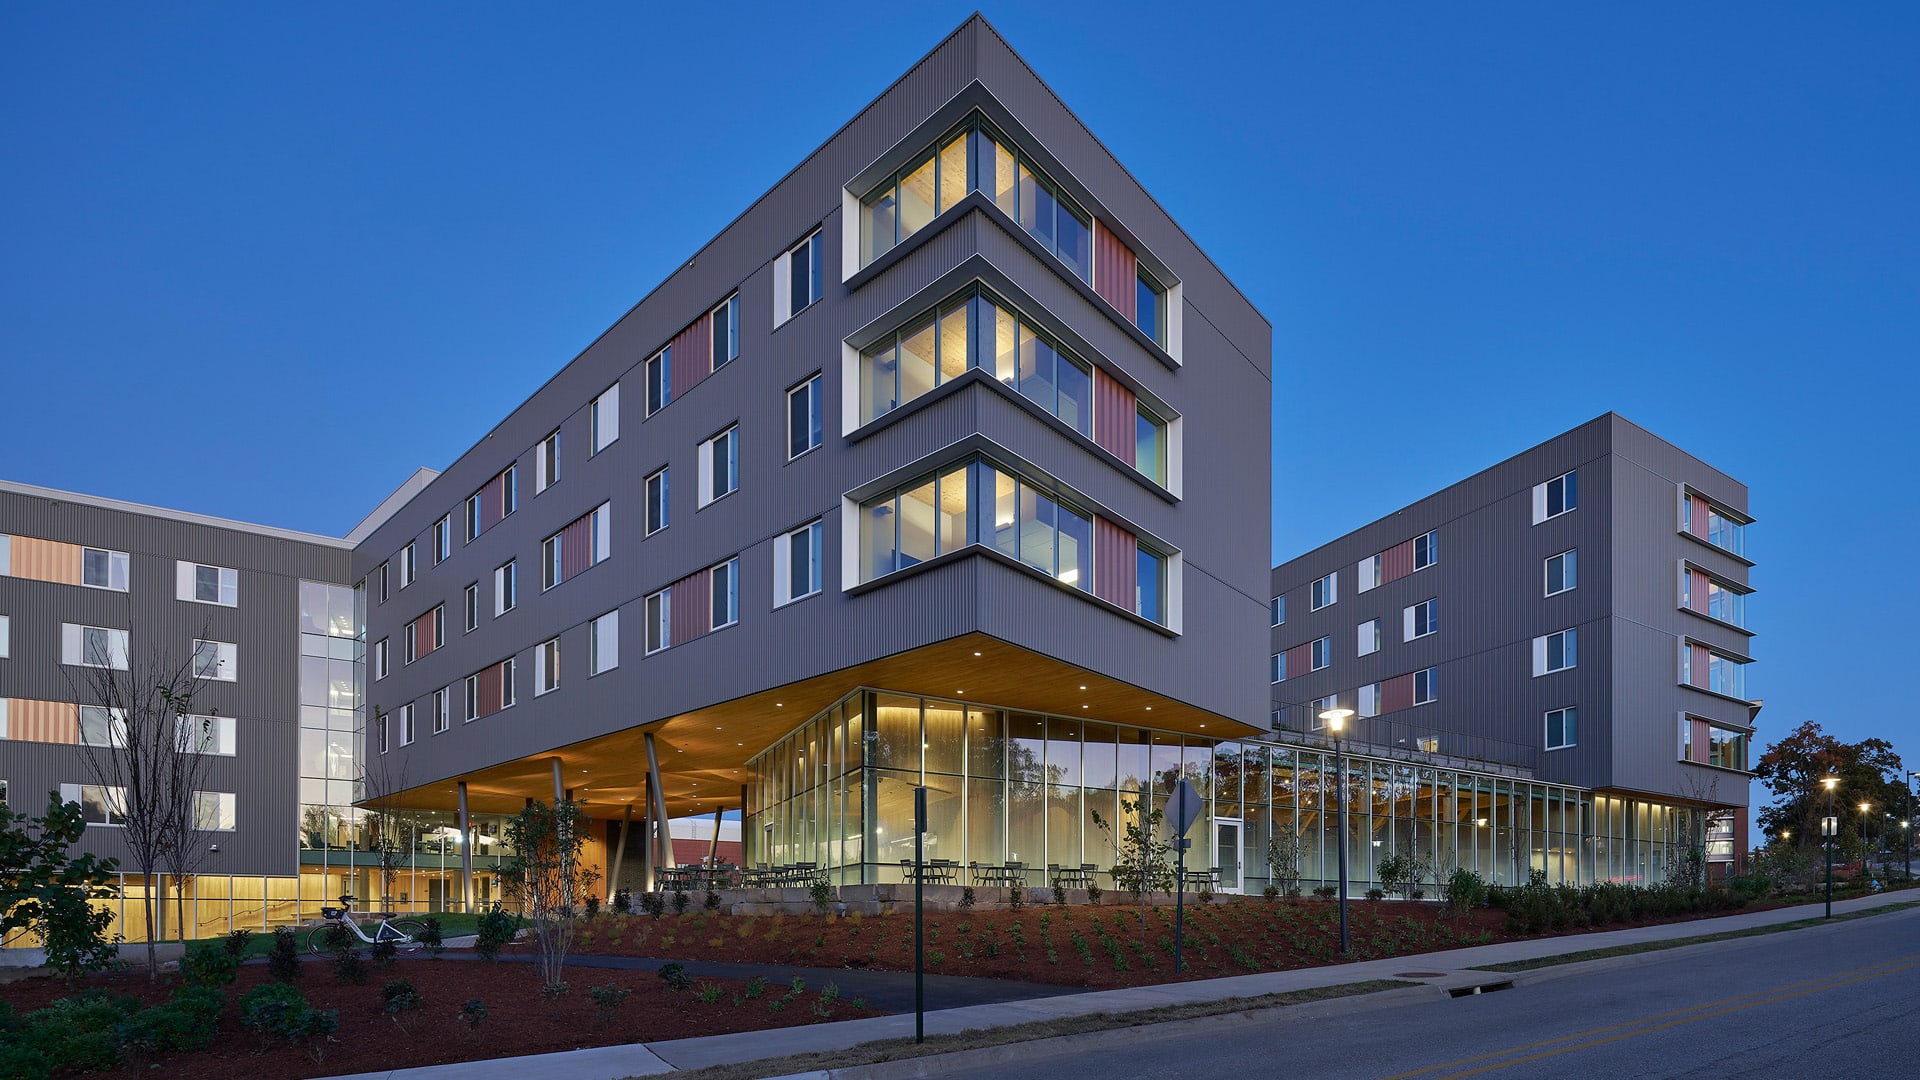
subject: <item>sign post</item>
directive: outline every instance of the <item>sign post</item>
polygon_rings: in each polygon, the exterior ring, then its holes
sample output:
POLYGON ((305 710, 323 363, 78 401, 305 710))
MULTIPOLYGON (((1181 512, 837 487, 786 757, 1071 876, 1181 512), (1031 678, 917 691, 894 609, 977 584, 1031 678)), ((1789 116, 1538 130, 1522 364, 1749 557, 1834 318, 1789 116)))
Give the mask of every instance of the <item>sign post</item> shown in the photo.
POLYGON ((1176 855, 1176 919, 1174 956, 1176 975, 1183 970, 1183 938, 1185 859, 1192 840, 1185 835, 1204 808, 1204 804, 1191 784, 1184 778, 1176 783, 1170 798, 1176 855))

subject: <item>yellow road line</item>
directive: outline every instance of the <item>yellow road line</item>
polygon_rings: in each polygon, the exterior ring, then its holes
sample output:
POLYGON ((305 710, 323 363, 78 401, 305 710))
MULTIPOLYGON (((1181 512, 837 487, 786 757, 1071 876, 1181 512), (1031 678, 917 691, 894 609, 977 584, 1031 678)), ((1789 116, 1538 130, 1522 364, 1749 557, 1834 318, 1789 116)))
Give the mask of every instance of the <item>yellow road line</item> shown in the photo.
POLYGON ((1556 1056, 1578 1050, 1594 1047, 1760 1006, 1821 992, 1849 984, 1887 976, 1920 965, 1920 963, 1909 963, 1889 970, 1874 971, 1822 985, 1681 1018, 1543 1052, 1525 1057, 1490 1064, 1444 1076, 1438 1080, 1455 1080, 1556 1056))
POLYGON ((1730 1005, 1805 987, 1820 988, 1818 984, 1874 973, 1884 968, 1909 967, 1920 961, 1920 954, 1911 956, 1758 991, 1694 1005, 1625 1022, 1437 1064, 1383 1078, 1383 1080, 1403 1080, 1494 1058, 1588 1038, 1639 1026, 1650 1022, 1730 1005))

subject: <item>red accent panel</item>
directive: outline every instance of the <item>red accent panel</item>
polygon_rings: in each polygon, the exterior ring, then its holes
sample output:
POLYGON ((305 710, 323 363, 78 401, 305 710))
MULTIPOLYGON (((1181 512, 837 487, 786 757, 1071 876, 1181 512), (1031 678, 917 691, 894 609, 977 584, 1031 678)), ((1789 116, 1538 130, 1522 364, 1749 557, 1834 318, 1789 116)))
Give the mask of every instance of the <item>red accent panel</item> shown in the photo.
POLYGON ((1136 609, 1137 538, 1130 532, 1104 519, 1095 518, 1095 596, 1131 611, 1136 609))
POLYGON ((1381 554, 1381 582, 1384 584, 1405 576, 1413 572, 1414 554, 1414 540, 1409 540, 1388 549, 1381 554))
POLYGON ((1380 706, 1382 714, 1407 709, 1413 705, 1414 676, 1410 673, 1384 681, 1381 685, 1381 699, 1380 706))
POLYGON ((562 566, 561 581, 569 580, 590 565, 592 520, 589 514, 584 515, 568 525, 561 531, 562 566))
MULTIPOLYGON (((710 841, 701 839, 673 838, 671 842, 675 862, 679 865, 703 864, 709 851, 710 841)), ((739 866, 743 857, 741 842, 722 840, 717 844, 716 855, 721 861, 732 866, 739 866)))
POLYGON ((1094 374, 1095 390, 1095 439, 1098 444, 1131 466, 1135 463, 1135 429, 1137 413, 1136 397, 1129 389, 1096 367, 1094 374))
POLYGON ((1691 656, 1691 677, 1689 681, 1691 685, 1704 688, 1710 685, 1709 669, 1711 654, 1707 646, 1698 644, 1689 644, 1691 656))
POLYGON ((1690 533, 1704 539, 1708 534, 1708 515, 1710 511, 1708 502, 1702 497, 1695 495, 1689 495, 1689 500, 1691 508, 1690 517, 1690 533))
POLYGON ((704 635, 711 630, 711 597, 710 570, 703 570, 673 583, 671 587, 671 642, 676 645, 704 635))
POLYGON ((1296 646, 1286 651, 1286 673, 1289 679, 1295 678, 1309 671, 1311 659, 1311 642, 1296 646))
POLYGON ((481 490, 479 498, 479 529, 483 532, 495 525, 504 517, 505 471, 497 475, 481 490))
POLYGON ((1706 720, 1690 719, 1692 730, 1689 760, 1701 763, 1708 762, 1710 755, 1710 734, 1711 726, 1706 720))
POLYGON ((438 636, 438 614, 441 609, 437 608, 423 614, 417 619, 416 642, 416 655, 423 657, 436 649, 435 641, 438 636))
POLYGON ((677 398, 712 372, 711 312, 686 328, 673 339, 671 360, 673 397, 677 398))
POLYGON ((1688 573, 1691 578, 1689 607, 1694 611, 1705 612, 1709 610, 1709 601, 1708 597, 1709 583, 1708 575, 1702 571, 1689 569, 1688 573))
POLYGON ((1138 270, 1134 252, 1096 220, 1094 250, 1096 291, 1131 322, 1136 321, 1136 311, 1138 270))
POLYGON ((501 664, 495 664, 477 673, 478 685, 476 714, 482 717, 491 715, 500 711, 502 706, 501 664))

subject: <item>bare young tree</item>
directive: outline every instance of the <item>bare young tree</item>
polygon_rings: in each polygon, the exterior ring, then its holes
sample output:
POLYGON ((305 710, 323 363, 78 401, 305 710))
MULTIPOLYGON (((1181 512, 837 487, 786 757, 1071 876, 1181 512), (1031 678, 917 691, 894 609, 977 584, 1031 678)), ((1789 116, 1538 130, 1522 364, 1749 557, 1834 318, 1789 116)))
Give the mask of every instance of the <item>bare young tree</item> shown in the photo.
MULTIPOLYGON (((398 752, 381 752, 370 744, 364 752, 361 767, 361 804, 367 811, 367 845, 377 858, 381 884, 381 901, 390 902, 400 869, 408 863, 422 831, 421 819, 418 811, 400 805, 395 797, 408 788, 406 754, 398 752)), ((379 741, 380 726, 392 722, 392 715, 376 709, 368 735, 370 740, 379 741)))
POLYGON ((190 814, 183 818, 181 806, 194 804, 208 761, 194 740, 182 738, 182 729, 193 712, 193 700, 204 684, 205 667, 189 649, 185 654, 136 637, 131 626, 124 637, 87 628, 79 644, 83 663, 64 668, 73 697, 78 704, 82 758, 89 776, 100 787, 100 807, 118 825, 131 869, 141 874, 150 885, 145 910, 149 978, 158 979, 158 876, 176 856, 180 867, 196 862, 181 854, 196 841, 197 829, 183 833, 183 822, 194 823, 190 814), (142 647, 136 653, 128 643, 138 641, 142 647))

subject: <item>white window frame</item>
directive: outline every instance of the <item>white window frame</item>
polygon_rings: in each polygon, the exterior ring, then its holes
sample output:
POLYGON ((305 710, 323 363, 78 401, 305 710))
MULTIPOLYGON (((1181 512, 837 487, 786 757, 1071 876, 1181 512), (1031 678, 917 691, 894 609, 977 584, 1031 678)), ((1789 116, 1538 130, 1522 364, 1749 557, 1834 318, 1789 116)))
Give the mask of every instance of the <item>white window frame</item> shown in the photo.
POLYGON ((1574 591, 1577 587, 1577 548, 1571 548, 1543 559, 1543 596, 1556 596, 1566 592, 1574 591), (1557 590, 1551 587, 1552 565, 1556 560, 1561 560, 1563 587, 1557 590), (1572 584, 1566 584, 1570 579, 1572 584), (1568 573, 1569 567, 1572 572, 1568 573))
POLYGON ((1361 718, 1372 718, 1380 715, 1381 707, 1381 684, 1376 682, 1359 687, 1356 694, 1356 715, 1361 718))
POLYGON ((1403 609, 1403 640, 1408 642, 1433 635, 1438 630, 1437 605, 1437 597, 1431 597, 1403 609), (1422 609, 1427 609, 1424 616, 1425 628, 1421 626, 1423 618, 1422 609))
POLYGON ((390 670, 390 638, 383 637, 374 643, 373 656, 373 677, 376 682, 386 678, 390 670))
POLYGON ((642 654, 649 656, 672 647, 671 586, 646 597, 643 606, 645 630, 642 654))
POLYGON ((470 633, 477 629, 479 618, 478 583, 474 582, 468 584, 463 591, 464 633, 470 633))
POLYGON ((501 707, 502 711, 517 704, 516 682, 517 670, 517 657, 510 656, 503 659, 500 665, 502 701, 501 707))
POLYGON ((536 479, 535 494, 538 495, 557 483, 561 476, 560 441, 561 433, 559 429, 555 429, 537 443, 535 449, 536 479))
POLYGON ((482 492, 475 492, 468 497, 465 504, 464 514, 465 522, 465 543, 472 543, 481 533, 480 525, 481 497, 482 492))
POLYGON ((1378 587, 1382 582, 1382 567, 1383 559, 1381 554, 1376 554, 1359 561, 1356 568, 1357 582, 1356 591, 1362 593, 1378 587))
POLYGON ((1285 624, 1286 597, 1283 595, 1270 598, 1270 627, 1277 627, 1285 624))
POLYGON ((233 832, 237 827, 237 795, 228 792, 194 791, 195 827, 200 832, 233 832))
POLYGON ((1309 726, 1312 731, 1319 731, 1324 730, 1327 722, 1322 718, 1322 714, 1338 707, 1337 694, 1329 694, 1308 703, 1309 719, 1309 726))
POLYGON ((397 711, 400 728, 400 738, 399 745, 403 747, 411 745, 415 738, 414 715, 414 706, 411 702, 398 707, 397 711))
POLYGON ((590 514, 589 530, 590 546, 588 566, 597 565, 611 556, 611 505, 608 501, 595 508, 590 514))
POLYGON ((63 801, 80 803, 84 807, 88 799, 87 791, 98 792, 95 800, 104 808, 105 818, 99 821, 86 820, 87 827, 123 827, 125 823, 125 791, 123 787, 86 784, 63 784, 59 786, 60 796, 63 801))
POLYGON ((498 617, 513 610, 517 605, 517 560, 511 559, 494 570, 494 617, 498 617))
POLYGON ((818 519, 782 534, 774 547, 775 609, 823 593, 825 574, 824 519, 818 519), (805 591, 796 591, 791 572, 792 566, 791 557, 793 540, 805 534, 809 549, 809 579, 805 591))
POLYGON ((411 541, 399 551, 400 569, 400 586, 402 590, 411 585, 417 577, 417 551, 416 542, 411 541))
POLYGON ((1330 666, 1333 653, 1330 636, 1324 636, 1312 641, 1309 645, 1309 671, 1317 671, 1322 670, 1330 666))
POLYGON ((619 612, 617 608, 592 619, 589 624, 589 678, 610 670, 616 669, 619 665, 619 645, 618 628, 619 612))
POLYGON ((738 589, 739 581, 738 556, 710 567, 708 606, 711 631, 735 625, 739 618, 738 589), (713 621, 712 616, 716 598, 722 588, 725 581, 727 617, 725 621, 713 621))
POLYGON ((234 717, 197 714, 177 718, 176 737, 182 751, 207 756, 235 756, 237 728, 234 717), (210 740, 212 749, 205 748, 210 740))
POLYGON ((192 653, 192 671, 194 677, 206 681, 237 682, 237 644, 207 639, 194 639, 192 653), (226 671, 225 675, 218 674, 208 675, 201 674, 203 647, 212 646, 211 655, 215 672, 226 671))
POLYGON ((1578 719, 1576 706, 1567 706, 1546 711, 1543 715, 1543 744, 1545 750, 1550 751, 1576 747, 1578 743, 1578 719), (1561 717, 1561 741, 1556 743, 1553 738, 1553 722, 1556 715, 1561 717), (1568 738, 1567 719, 1573 720, 1572 739, 1568 738))
POLYGON ((390 565, 389 561, 383 561, 378 567, 375 573, 378 580, 378 601, 383 604, 389 600, 391 594, 390 583, 390 565))
POLYGON ((176 598, 181 601, 233 608, 238 606, 238 573, 235 569, 180 560, 176 564, 176 598), (199 575, 202 570, 211 570, 215 572, 214 590, 216 599, 203 599, 199 594, 199 575))
POLYGON ((643 417, 651 417, 669 405, 673 399, 671 371, 671 344, 649 357, 643 364, 643 417), (657 385, 659 393, 654 393, 657 385))
POLYGON ((1359 624, 1356 628, 1356 656, 1372 655, 1380 650, 1382 638, 1381 619, 1377 617, 1359 624))
POLYGON ((130 635, 128 630, 79 624, 62 624, 62 662, 67 665, 127 671, 130 648, 130 635), (94 658, 102 651, 88 647, 89 631, 105 635, 103 662, 95 662, 94 658))
POLYGON ((786 393, 787 443, 787 461, 793 461, 823 446, 825 432, 824 419, 824 381, 822 372, 817 372, 790 388, 786 393), (794 409, 795 395, 806 395, 808 404, 808 418, 812 422, 807 433, 809 444, 795 452, 794 409))
POLYGON ((85 587, 109 591, 128 592, 130 585, 130 558, 129 553, 83 545, 81 584, 85 587), (97 553, 106 556, 107 578, 106 583, 94 583, 86 580, 88 555, 97 553))
POLYGON ((811 233, 776 258, 774 268, 774 311, 773 326, 779 327, 823 298, 826 267, 824 256, 824 230, 816 227, 811 233), (803 299, 793 295, 792 260, 797 257, 805 259, 808 270, 808 295, 803 299))
POLYGON ((1533 643, 1535 677, 1573 669, 1577 667, 1578 658, 1577 627, 1558 631, 1536 637, 1533 643), (1557 667, 1550 666, 1551 640, 1560 637, 1563 662, 1571 655, 1573 661, 1557 667))
POLYGON ((435 522, 432 533, 433 547, 433 565, 438 565, 451 556, 451 517, 450 513, 435 522))
POLYGON ((76 710, 77 744, 84 747, 96 747, 117 748, 125 746, 126 728, 124 717, 119 711, 102 706, 80 705, 76 710), (104 738, 89 737, 89 729, 98 732, 104 727, 104 738))
POLYGON ((740 308, 739 295, 736 290, 710 312, 714 338, 721 338, 721 327, 725 326, 724 347, 712 349, 710 372, 714 372, 739 357, 739 314, 740 308))
POLYGON ((1270 666, 1270 683, 1276 685, 1287 680, 1286 663, 1286 652, 1271 653, 1270 666))
POLYGON ((465 677, 463 681, 463 723, 470 723, 478 718, 479 673, 474 673, 465 677))
POLYGON ((1437 530, 1430 530, 1414 539, 1414 549, 1413 570, 1417 571, 1437 564, 1437 530), (1422 544, 1424 541, 1426 549, 1426 558, 1424 563, 1421 559, 1422 544))
POLYGON ((561 671, 560 662, 560 638, 556 636, 542 643, 535 648, 536 664, 536 676, 535 693, 537 697, 556 691, 560 686, 561 671))
POLYGON ((541 552, 541 589, 543 593, 563 583, 563 547, 560 533, 555 533, 543 541, 541 552))
POLYGON ((1413 672, 1413 705, 1427 704, 1437 700, 1437 666, 1413 672))
MULTIPOLYGON (((10 616, 0 614, 0 660, 10 657, 10 616)), ((0 738, 5 738, 4 733, 0 733, 0 738)))
POLYGON ((1577 469, 1556 476, 1543 483, 1535 485, 1532 492, 1533 523, 1537 525, 1545 521, 1557 518, 1578 509, 1577 486, 1577 469), (1558 511, 1550 511, 1550 490, 1553 484, 1560 484, 1563 508, 1558 511), (1565 489, 1571 477, 1575 493, 1572 505, 1565 505, 1565 489))
POLYGON ((432 733, 436 735, 447 732, 450 728, 450 687, 445 687, 433 691, 433 708, 434 712, 432 733))
POLYGON ((738 465, 739 426, 736 422, 699 444, 699 457, 697 502, 702 508, 739 491, 738 465), (718 479, 720 463, 716 462, 717 453, 724 447, 726 454, 726 489, 715 493, 714 486, 718 479))
POLYGON ((645 478, 643 486, 643 496, 644 536, 651 536, 670 526, 670 466, 664 466, 645 478), (659 518, 655 519, 655 509, 654 486, 657 480, 660 487, 660 496, 657 502, 659 518))
POLYGON ((607 448, 619 439, 619 398, 620 384, 616 383, 590 401, 588 408, 589 430, 589 458, 593 457, 607 448))
POLYGON ((1338 572, 1334 571, 1311 583, 1309 590, 1310 611, 1317 611, 1335 604, 1338 598, 1338 572))

